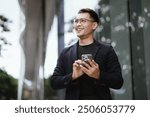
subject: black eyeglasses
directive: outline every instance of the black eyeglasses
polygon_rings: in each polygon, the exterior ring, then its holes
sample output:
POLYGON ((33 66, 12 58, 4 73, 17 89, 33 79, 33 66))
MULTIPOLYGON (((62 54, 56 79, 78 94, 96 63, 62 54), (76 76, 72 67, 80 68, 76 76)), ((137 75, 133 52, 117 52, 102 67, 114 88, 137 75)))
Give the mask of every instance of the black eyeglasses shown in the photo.
POLYGON ((93 22, 95 21, 84 18, 81 18, 79 19, 74 19, 74 24, 81 23, 79 24, 83 24, 87 22, 93 22))

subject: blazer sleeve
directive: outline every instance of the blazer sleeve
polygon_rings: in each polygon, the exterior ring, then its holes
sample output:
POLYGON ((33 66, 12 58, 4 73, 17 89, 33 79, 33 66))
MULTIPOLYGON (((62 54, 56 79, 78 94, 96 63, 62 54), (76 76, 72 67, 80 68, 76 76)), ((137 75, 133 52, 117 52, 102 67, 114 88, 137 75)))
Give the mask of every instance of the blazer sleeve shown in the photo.
POLYGON ((65 71, 66 67, 66 63, 65 59, 68 59, 66 58, 65 57, 65 48, 60 55, 57 61, 57 65, 56 66, 53 74, 50 80, 51 86, 53 89, 62 89, 68 87, 71 83, 72 81, 71 76, 72 78, 72 73, 66 74, 66 69, 65 71))
POLYGON ((104 85, 110 88, 117 89, 121 88, 123 84, 123 79, 121 71, 120 62, 119 64, 118 58, 113 48, 111 47, 113 46, 109 46, 109 49, 106 55, 105 60, 105 70, 100 72, 100 76, 99 83, 102 85, 104 85))

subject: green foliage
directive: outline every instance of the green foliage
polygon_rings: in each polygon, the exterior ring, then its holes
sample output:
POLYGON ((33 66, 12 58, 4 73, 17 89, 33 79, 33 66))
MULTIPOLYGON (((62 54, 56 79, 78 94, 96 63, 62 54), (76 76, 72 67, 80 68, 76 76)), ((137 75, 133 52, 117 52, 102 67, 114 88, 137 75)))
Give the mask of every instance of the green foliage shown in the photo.
POLYGON ((57 92, 52 89, 50 85, 50 76, 49 78, 44 80, 44 99, 47 100, 52 100, 57 98, 57 92))
POLYGON ((1 15, 0 16, 0 26, 2 29, 2 31, 7 32, 11 30, 8 28, 8 23, 10 22, 5 16, 1 15))
MULTIPOLYGON (((8 24, 12 22, 9 20, 9 19, 2 15, 0 15, 0 34, 4 32, 8 32, 11 30, 8 28, 8 24)), ((8 42, 6 38, 0 36, 0 55, 1 57, 1 52, 3 48, 3 46, 10 45, 12 44, 8 42)))
MULTIPOLYGON (((8 73, 0 69, 0 99, 2 100, 17 99, 17 79, 16 79, 11 76, 7 74, 8 73)), ((8 25, 11 21, 6 18, 5 16, 1 15, 0 16, 0 34, 4 32, 8 32, 11 30, 8 27, 8 25)), ((1 57, 1 52, 3 48, 3 46, 7 45, 11 45, 12 44, 8 42, 4 37, 0 37, 0 55, 1 57)))
POLYGON ((0 69, 0 99, 3 100, 13 100, 17 99, 17 83, 18 85, 17 79, 16 79, 9 75, 4 71, 0 69))

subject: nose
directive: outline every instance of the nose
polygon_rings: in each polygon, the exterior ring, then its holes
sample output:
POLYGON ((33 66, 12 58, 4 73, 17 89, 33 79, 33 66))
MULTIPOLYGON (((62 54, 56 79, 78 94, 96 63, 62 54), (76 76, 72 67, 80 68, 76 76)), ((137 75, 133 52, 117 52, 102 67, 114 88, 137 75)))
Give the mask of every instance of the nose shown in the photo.
POLYGON ((81 22, 79 21, 74 24, 75 28, 76 26, 80 26, 81 24, 81 22))

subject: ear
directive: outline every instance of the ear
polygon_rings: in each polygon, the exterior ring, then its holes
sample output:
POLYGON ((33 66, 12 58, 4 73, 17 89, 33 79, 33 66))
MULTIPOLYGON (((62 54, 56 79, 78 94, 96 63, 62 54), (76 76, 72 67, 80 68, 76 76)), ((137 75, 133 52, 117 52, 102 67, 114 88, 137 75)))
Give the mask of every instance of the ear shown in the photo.
POLYGON ((97 22, 93 22, 93 30, 95 30, 96 29, 98 25, 97 22))

